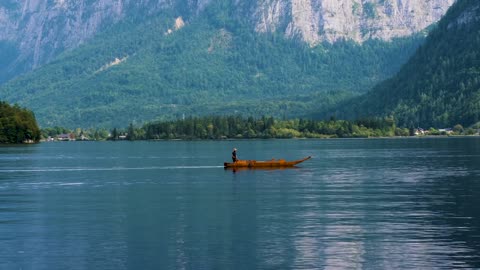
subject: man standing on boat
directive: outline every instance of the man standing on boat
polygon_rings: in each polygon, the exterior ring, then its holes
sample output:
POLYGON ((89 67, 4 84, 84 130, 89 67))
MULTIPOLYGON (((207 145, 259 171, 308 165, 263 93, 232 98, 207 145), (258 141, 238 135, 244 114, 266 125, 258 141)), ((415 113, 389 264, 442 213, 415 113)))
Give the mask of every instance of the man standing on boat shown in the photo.
POLYGON ((237 161, 237 149, 235 148, 233 148, 232 157, 232 161, 235 162, 237 161))

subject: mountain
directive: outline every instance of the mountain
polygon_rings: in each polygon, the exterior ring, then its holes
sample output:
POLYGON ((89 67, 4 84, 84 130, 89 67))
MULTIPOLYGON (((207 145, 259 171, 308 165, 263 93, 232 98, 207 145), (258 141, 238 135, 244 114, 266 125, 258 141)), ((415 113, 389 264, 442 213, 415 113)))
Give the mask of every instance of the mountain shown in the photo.
POLYGON ((260 33, 277 33, 288 38, 299 38, 313 47, 324 41, 333 42, 344 39, 348 39, 360 42, 371 39, 390 40, 397 37, 404 37, 420 31, 439 20, 454 0, 341 0, 337 1, 317 0, 279 0, 263 1, 247 0, 243 1, 179 0, 170 1, 162 0, 101 0, 97 1, 81 0, 1 0, 0 5, 0 56, 0 83, 17 75, 38 67, 53 60, 61 52, 75 48, 89 41, 97 34, 117 23, 128 20, 139 21, 157 16, 176 17, 182 16, 184 20, 190 21, 199 16, 204 16, 203 12, 207 7, 223 2, 229 3, 231 12, 224 15, 230 18, 246 18, 251 30, 260 33))
MULTIPOLYGON (((272 1, 268 4, 255 1, 182 1, 156 2, 150 1, 115 1, 117 9, 111 1, 84 2, 54 1, 42 2, 31 0, 28 7, 47 11, 41 18, 49 18, 31 25, 52 25, 40 29, 41 36, 35 27, 24 34, 35 38, 19 41, 12 38, 3 44, 8 60, 21 70, 18 59, 39 59, 30 67, 41 66, 32 72, 12 80, 0 87, 0 98, 33 109, 41 126, 63 125, 72 127, 112 126, 155 119, 168 119, 192 115, 212 114, 273 115, 284 117, 299 116, 320 107, 329 107, 348 97, 365 91, 378 82, 394 74, 423 41, 424 32, 411 35, 438 17, 451 1, 425 1, 429 5, 408 1, 339 1, 340 6, 334 6, 331 1, 272 1), (15 49, 15 43, 28 44, 29 40, 36 40, 38 51, 15 49), (307 36, 302 29, 309 22, 322 22, 307 36), (342 24, 349 25, 358 30, 346 31, 334 28, 342 24), (52 10, 60 9, 69 16, 51 15, 52 10), (300 16, 300 6, 310 15, 300 16), (104 8, 94 12, 102 2, 104 8), (110 17, 112 10, 116 10, 116 16, 110 17), (65 31, 67 25, 71 31, 65 31)), ((13 1, 11 11, 22 5, 13 1)), ((14 31, 6 29, 4 36, 14 31)))
POLYGON ((475 0, 458 0, 429 35, 425 44, 421 46, 412 58, 404 65, 396 76, 378 85, 371 91, 363 96, 358 97, 341 104, 336 111, 328 114, 335 114, 339 117, 355 118, 369 116, 393 116, 401 126, 448 127, 458 124, 469 126, 480 121, 480 2, 475 0))

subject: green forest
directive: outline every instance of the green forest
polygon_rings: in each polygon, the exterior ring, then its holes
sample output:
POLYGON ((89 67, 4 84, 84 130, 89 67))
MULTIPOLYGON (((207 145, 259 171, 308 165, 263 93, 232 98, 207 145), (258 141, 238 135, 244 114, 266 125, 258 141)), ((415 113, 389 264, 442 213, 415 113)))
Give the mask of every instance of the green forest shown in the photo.
POLYGON ((5 102, 0 102, 0 144, 9 144, 32 143, 40 142, 40 130, 37 124, 34 114, 29 110, 22 108, 17 105, 12 106, 5 102))
POLYGON ((340 41, 334 44, 325 43, 312 48, 301 41, 285 39, 283 35, 255 33, 251 25, 228 13, 230 7, 220 4, 209 5, 203 15, 191 20, 185 16, 186 26, 169 34, 167 30, 173 26, 177 13, 167 13, 139 22, 135 20, 123 22, 112 27, 88 43, 61 55, 53 62, 33 72, 0 86, 0 98, 34 109, 41 126, 96 127, 107 127, 120 126, 130 122, 139 123, 146 121, 179 119, 184 115, 189 116, 238 114, 245 116, 271 115, 280 118, 290 118, 301 117, 316 111, 320 108, 331 108, 341 101, 365 92, 377 83, 393 75, 423 41, 423 34, 391 41, 370 40, 360 45, 351 41, 340 41), (116 65, 108 66, 116 60, 120 62, 116 65))
POLYGON ((142 132, 136 133, 130 127, 127 131, 131 139, 242 139, 261 138, 265 139, 272 138, 339 138, 366 137, 374 137, 402 135, 409 136, 409 130, 396 128, 394 119, 367 119, 355 121, 349 121, 332 119, 327 121, 320 121, 299 119, 289 120, 276 120, 272 117, 263 117, 258 119, 251 117, 246 118, 231 116, 211 116, 213 117, 191 118, 181 120, 152 123, 146 125, 142 127, 142 132))
POLYGON ((327 110, 322 116, 335 115, 340 118, 350 119, 365 116, 376 116, 380 117, 391 116, 396 118, 399 126, 418 126, 451 127, 457 123, 467 127, 480 122, 480 3, 475 0, 459 0, 451 8, 429 35, 426 41, 396 76, 380 84, 367 94, 342 103, 334 110, 327 110), (470 19, 464 19, 468 15, 470 19))
POLYGON ((83 137, 87 140, 172 140, 179 139, 186 140, 251 139, 292 138, 345 138, 407 136, 413 134, 411 130, 397 127, 394 120, 389 118, 374 118, 351 121, 332 119, 323 121, 302 119, 281 120, 265 116, 260 118, 235 116, 204 116, 202 117, 194 117, 177 120, 150 122, 138 128, 132 124, 124 128, 114 128, 110 130, 102 129, 81 129, 71 130, 60 127, 42 129, 43 138, 49 137, 54 138, 60 134, 71 133, 78 138, 83 137))

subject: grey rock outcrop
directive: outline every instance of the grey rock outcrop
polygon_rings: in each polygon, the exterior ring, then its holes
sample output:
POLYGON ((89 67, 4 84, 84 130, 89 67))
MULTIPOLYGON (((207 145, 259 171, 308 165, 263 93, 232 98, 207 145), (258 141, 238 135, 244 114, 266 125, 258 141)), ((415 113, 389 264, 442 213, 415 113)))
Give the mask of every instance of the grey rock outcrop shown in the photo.
POLYGON ((298 37, 312 45, 325 41, 334 42, 340 39, 350 39, 360 43, 372 38, 387 40, 397 37, 407 36, 423 30, 430 25, 438 21, 456 0, 329 0, 272 0, 260 3, 254 18, 256 22, 256 30, 260 32, 269 32, 278 31, 283 25, 287 25, 284 30, 286 37, 298 37))

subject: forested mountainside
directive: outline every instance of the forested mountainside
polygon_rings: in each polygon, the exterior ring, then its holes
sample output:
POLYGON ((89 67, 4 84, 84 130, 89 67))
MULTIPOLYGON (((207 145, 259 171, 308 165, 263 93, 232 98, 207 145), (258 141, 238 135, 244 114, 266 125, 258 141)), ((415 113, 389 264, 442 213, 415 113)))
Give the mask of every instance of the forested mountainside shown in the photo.
POLYGON ((356 118, 366 116, 393 116, 402 126, 449 127, 458 124, 469 126, 480 121, 480 2, 475 0, 458 0, 429 35, 425 44, 421 46, 412 58, 404 65, 396 76, 380 84, 367 94, 351 100, 338 107, 336 111, 330 112, 323 115, 334 114, 340 117, 356 118))
POLYGON ((205 19, 198 19, 175 30, 174 24, 182 25, 179 20, 156 18, 139 25, 123 23, 75 50, 63 54, 49 64, 0 87, 0 98, 34 110, 42 127, 58 125, 73 127, 108 126, 123 126, 130 122, 141 122, 156 119, 174 119, 179 117, 212 114, 239 114, 245 116, 270 115, 280 117, 292 117, 304 115, 321 107, 329 107, 348 97, 371 88, 375 83, 394 74, 415 50, 423 39, 422 35, 398 39, 391 42, 372 40, 360 45, 351 41, 340 41, 334 44, 327 43, 313 47, 273 34, 258 34, 250 31, 237 20, 225 21, 213 15, 205 19))
MULTIPOLYGON (((369 1, 343 0, 337 5, 330 1, 304 1, 290 0, 266 2, 225 0, 219 1, 95 1, 10 1, 10 7, 3 6, 2 32, 4 61, 13 61, 15 67, 21 67, 17 59, 34 59, 32 66, 41 66, 32 72, 12 80, 0 87, 0 99, 33 109, 42 126, 62 125, 71 127, 108 126, 123 126, 128 122, 141 122, 156 119, 174 119, 179 117, 212 114, 270 115, 280 117, 294 117, 304 115, 321 108, 331 107, 341 100, 366 91, 378 82, 394 74, 423 41, 425 33, 420 30, 441 16, 452 0, 410 1, 373 0, 369 1), (13 40, 14 32, 23 24, 30 39, 13 40), (18 50, 20 57, 15 54, 15 41, 36 49, 30 52, 18 50), (14 16, 5 12, 21 8, 22 12, 14 16), (301 29, 315 29, 308 38, 301 29), (309 23, 320 22, 321 27, 308 27, 309 23), (338 29, 342 25, 356 28, 338 29)), ((1 68, 10 68, 8 63, 1 68)))

